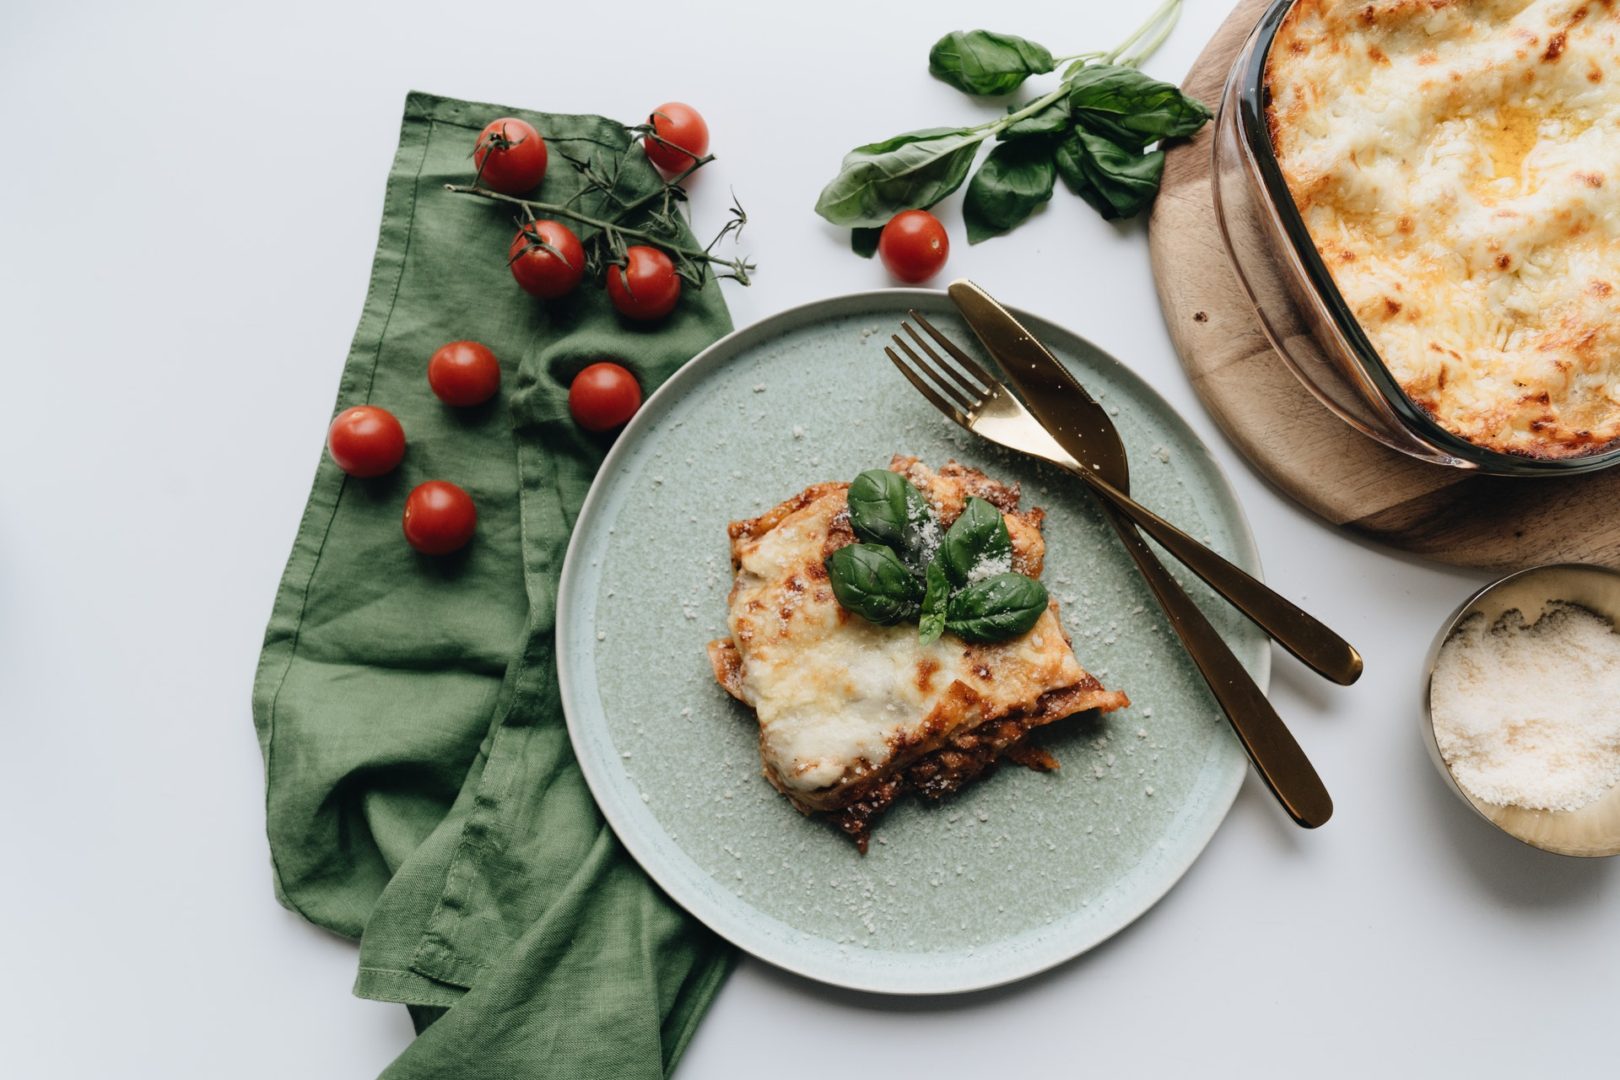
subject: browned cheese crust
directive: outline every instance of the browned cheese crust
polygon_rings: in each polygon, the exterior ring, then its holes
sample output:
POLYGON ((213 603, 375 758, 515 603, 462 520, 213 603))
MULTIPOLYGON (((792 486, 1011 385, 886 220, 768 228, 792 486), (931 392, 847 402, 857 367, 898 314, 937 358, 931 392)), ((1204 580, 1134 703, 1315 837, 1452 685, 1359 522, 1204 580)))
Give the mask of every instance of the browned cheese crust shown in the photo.
MULTIPOLYGON (((828 554, 855 540, 848 521, 846 483, 818 483, 760 515, 728 526, 737 581, 731 594, 731 636, 710 642, 708 650, 716 681, 735 698, 760 709, 760 744, 765 777, 803 813, 825 815, 865 851, 874 821, 907 791, 940 800, 993 769, 1002 758, 1042 771, 1058 768, 1055 758, 1028 739, 1041 726, 1089 710, 1108 711, 1129 705, 1125 693, 1107 689, 1076 662, 1053 600, 1034 629, 1018 640, 972 645, 948 634, 933 648, 916 644, 916 626, 875 627, 837 606, 823 565, 828 554), (862 653, 885 648, 912 672, 905 690, 918 709, 865 752, 830 764, 801 751, 816 742, 795 714, 770 724, 772 675, 793 664, 792 644, 802 639, 825 646, 853 638, 862 653), (787 527, 804 550, 785 565, 759 570, 768 536, 787 527), (821 783, 806 782, 809 769, 820 769, 821 783), (757 666, 750 684, 750 657, 757 666)), ((889 465, 929 497, 945 528, 959 516, 969 496, 983 498, 1003 512, 1013 547, 1013 569, 1037 577, 1043 566, 1042 510, 1019 510, 1020 490, 953 461, 935 472, 913 457, 896 456, 889 465)))

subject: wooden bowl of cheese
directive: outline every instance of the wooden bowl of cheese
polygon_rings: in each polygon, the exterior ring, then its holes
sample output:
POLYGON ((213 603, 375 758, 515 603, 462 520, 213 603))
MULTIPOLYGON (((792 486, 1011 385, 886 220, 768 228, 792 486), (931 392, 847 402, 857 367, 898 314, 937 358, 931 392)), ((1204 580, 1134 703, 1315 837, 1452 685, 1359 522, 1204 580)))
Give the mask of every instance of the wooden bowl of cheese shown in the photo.
POLYGON ((1428 658, 1423 733, 1432 759, 1450 787, 1478 814, 1521 842, 1558 854, 1590 857, 1620 854, 1620 632, 1620 572, 1596 565, 1552 564, 1520 571, 1486 586, 1463 603, 1438 633, 1428 658))

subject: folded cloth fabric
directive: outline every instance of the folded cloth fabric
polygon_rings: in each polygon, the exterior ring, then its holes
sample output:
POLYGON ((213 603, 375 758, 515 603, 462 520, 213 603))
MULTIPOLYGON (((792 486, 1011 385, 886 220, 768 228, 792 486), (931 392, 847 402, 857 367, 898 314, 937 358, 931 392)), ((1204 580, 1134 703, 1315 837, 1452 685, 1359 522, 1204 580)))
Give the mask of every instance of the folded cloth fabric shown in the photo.
MULTIPOLYGON (((587 363, 610 358, 632 369, 647 392, 731 326, 718 285, 686 290, 673 315, 651 326, 621 320, 591 281, 563 300, 543 303, 518 290, 505 261, 516 227, 511 208, 443 190, 472 176, 470 154, 482 125, 501 115, 525 118, 546 137, 551 163, 538 197, 563 204, 584 186, 565 156, 620 164, 620 190, 627 199, 655 189, 658 179, 621 125, 599 117, 538 114, 411 93, 408 97, 363 315, 343 372, 337 407, 376 403, 398 416, 409 439, 405 460, 393 474, 365 481, 346 477, 324 454, 272 613, 254 687, 253 712, 266 767, 268 832, 278 899, 316 924, 361 941, 358 995, 410 1005, 420 1035, 384 1075, 392 1078, 548 1076, 626 1080, 667 1074, 729 969, 731 950, 671 903, 626 855, 596 809, 570 749, 556 685, 553 638, 556 583, 573 521, 608 444, 573 425, 566 402, 570 378, 587 363), (478 533, 465 551, 435 560, 412 552, 399 530, 404 495, 428 478, 462 485, 478 504, 478 533), (491 404, 459 411, 440 404, 427 387, 426 361, 441 343, 478 339, 502 360, 503 389, 491 404)), ((574 208, 601 210, 602 197, 586 191, 574 208)))

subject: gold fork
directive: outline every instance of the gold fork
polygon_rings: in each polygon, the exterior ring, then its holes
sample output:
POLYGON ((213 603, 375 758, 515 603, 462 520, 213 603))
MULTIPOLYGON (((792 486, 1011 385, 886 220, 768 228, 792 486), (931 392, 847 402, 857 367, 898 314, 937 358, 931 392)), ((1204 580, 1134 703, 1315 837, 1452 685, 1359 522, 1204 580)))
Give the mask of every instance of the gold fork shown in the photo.
MULTIPOLYGON (((1163 609, 1237 735, 1260 776, 1295 822, 1311 829, 1324 823, 1332 815, 1332 800, 1311 763, 1266 698, 1201 611, 1152 552, 1122 511, 1138 504, 1117 491, 1120 503, 1099 493, 1100 506, 1163 609)), ((905 361, 891 346, 884 349, 890 360, 927 400, 962 427, 999 444, 1046 460, 1081 476, 1085 471, 1003 385, 916 312, 912 314, 960 366, 949 365, 907 321, 900 324, 933 366, 897 333, 892 340, 906 357, 905 361)), ((1152 523, 1175 528, 1139 506, 1152 523)))
MULTIPOLYGON (((956 418, 985 438, 1048 460, 1069 471, 1122 513, 1298 659, 1324 677, 1345 686, 1356 682, 1364 666, 1357 650, 1305 610, 1130 497, 1127 455, 1114 423, 1071 374, 1001 306, 971 283, 958 281, 949 291, 969 322, 1006 374, 1013 390, 1002 385, 915 309, 909 313, 962 369, 935 360, 955 380, 942 388, 973 415, 972 422, 956 418), (1031 388, 1036 395, 1027 407, 1017 394, 1031 388)), ((926 346, 905 323, 918 344, 926 346)))

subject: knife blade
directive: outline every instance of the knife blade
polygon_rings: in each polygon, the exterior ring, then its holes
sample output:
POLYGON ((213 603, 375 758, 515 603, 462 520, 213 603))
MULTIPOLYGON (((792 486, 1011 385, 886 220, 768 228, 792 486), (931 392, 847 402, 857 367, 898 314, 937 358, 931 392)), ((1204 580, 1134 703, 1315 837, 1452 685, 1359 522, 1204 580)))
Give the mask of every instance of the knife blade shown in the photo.
POLYGON ((1357 681, 1364 667, 1360 653, 1323 623, 1246 572, 1149 511, 1124 505, 1129 493, 1129 466, 1124 447, 1111 418, 1069 371, 1013 314, 971 281, 959 280, 949 285, 947 293, 1037 421, 1080 466, 1077 472, 1098 495, 1128 515, 1171 553, 1291 653, 1324 677, 1345 686, 1357 681))

